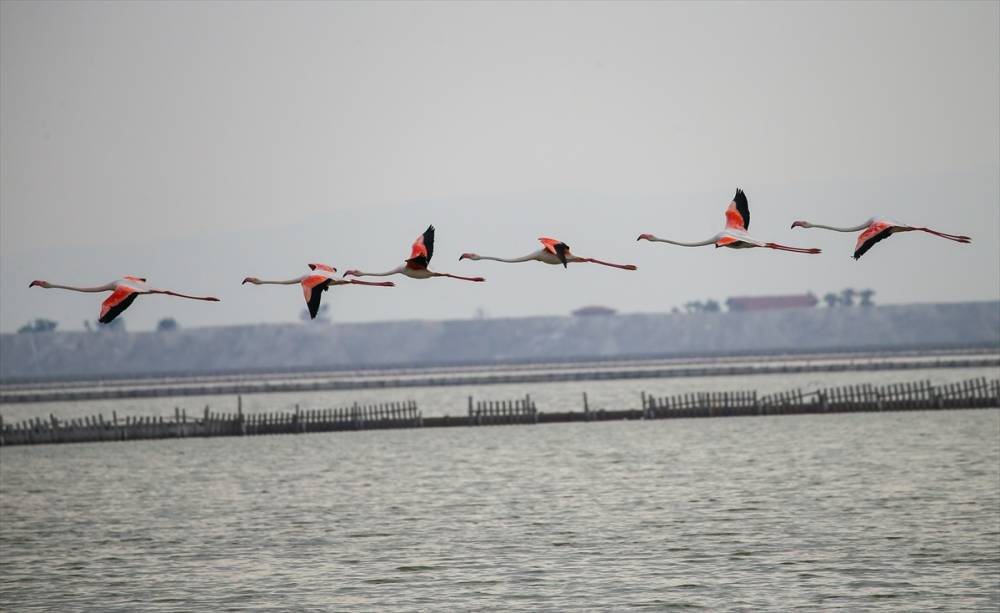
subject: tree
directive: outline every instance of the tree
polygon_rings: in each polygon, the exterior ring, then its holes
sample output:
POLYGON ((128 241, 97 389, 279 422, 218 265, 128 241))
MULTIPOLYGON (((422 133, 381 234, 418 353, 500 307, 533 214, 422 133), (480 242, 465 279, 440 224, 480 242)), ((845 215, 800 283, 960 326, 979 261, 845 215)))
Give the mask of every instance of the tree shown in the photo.
POLYGON ((157 331, 163 332, 168 331, 173 331, 179 328, 179 326, 174 318, 170 317, 160 319, 157 325, 157 331))
POLYGON ((18 333, 37 333, 54 331, 58 325, 56 321, 40 318, 36 318, 34 322, 30 322, 18 329, 18 333))
POLYGON ((875 290, 869 289, 864 289, 859 292, 860 300, 861 298, 860 306, 865 307, 870 307, 875 305, 872 299, 873 295, 876 293, 875 290))
POLYGON ((823 299, 826 303, 828 308, 832 308, 838 306, 840 303, 840 298, 835 294, 831 292, 824 295, 823 299))
POLYGON ((858 294, 855 290, 851 288, 846 288, 841 291, 841 301, 843 305, 849 307, 854 306, 854 297, 858 294))
POLYGON ((713 313, 717 313, 721 311, 720 305, 716 300, 710 299, 704 302, 703 307, 704 312, 713 313))
POLYGON ((690 301, 684 304, 685 310, 689 313, 695 313, 703 311, 704 305, 699 301, 690 301))

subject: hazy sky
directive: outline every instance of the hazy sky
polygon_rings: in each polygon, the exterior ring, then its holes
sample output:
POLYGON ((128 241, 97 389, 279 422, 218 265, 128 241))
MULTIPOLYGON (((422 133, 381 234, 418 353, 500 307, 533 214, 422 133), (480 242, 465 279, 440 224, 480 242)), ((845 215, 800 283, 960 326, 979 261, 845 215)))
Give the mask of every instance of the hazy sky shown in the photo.
POLYGON ((31 279, 82 285, 104 283, 125 274, 146 276, 156 286, 221 296, 220 304, 142 297, 124 316, 130 329, 149 329, 163 316, 175 316, 183 326, 296 320, 304 304, 297 288, 239 286, 242 277, 290 278, 316 260, 339 267, 386 271, 408 256, 411 241, 431 222, 439 229, 433 269, 488 277, 484 284, 396 277, 396 289, 337 287, 325 296, 336 320, 469 317, 481 306, 491 317, 559 313, 594 302, 627 311, 662 311, 696 298, 871 286, 881 302, 1000 299, 1000 3, 786 3, 172 3, 4 2, 0 6, 0 329, 9 332, 32 317, 50 317, 69 330, 96 318, 102 296, 26 288, 31 279), (818 256, 635 243, 642 231, 689 241, 706 238, 722 228, 724 208, 738 185, 749 194, 755 236, 825 250, 818 256), (856 236, 788 228, 793 219, 854 226, 875 213, 974 237, 969 247, 924 235, 903 235, 878 245, 858 263, 849 258, 856 236), (536 249, 538 236, 560 237, 579 254, 638 264, 637 272, 577 266, 456 261, 463 251, 511 257, 536 249))

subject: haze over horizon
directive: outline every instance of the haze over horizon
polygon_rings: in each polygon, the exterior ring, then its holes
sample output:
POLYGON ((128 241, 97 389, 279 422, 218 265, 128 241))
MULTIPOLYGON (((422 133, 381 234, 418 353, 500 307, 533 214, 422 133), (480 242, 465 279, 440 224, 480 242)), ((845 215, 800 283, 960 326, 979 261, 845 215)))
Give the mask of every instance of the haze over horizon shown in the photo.
POLYGON ((66 330, 96 319, 102 296, 26 288, 32 278, 77 285, 102 284, 126 274, 146 275, 154 286, 222 297, 220 305, 144 296, 123 316, 130 330, 151 329, 161 317, 174 316, 182 326, 297 321, 304 304, 297 288, 239 286, 242 277, 289 278, 302 274, 308 261, 379 272, 398 265, 428 223, 437 226, 434 270, 487 277, 487 284, 394 277, 397 288, 334 287, 324 298, 335 321, 471 318, 480 307, 491 317, 565 313, 590 303, 628 311, 664 311, 693 299, 873 287, 878 303, 998 300, 1000 292, 1000 3, 618 4, 281 3, 0 3, 0 331, 10 332, 34 317, 54 318, 66 330), (722 228, 723 210, 738 185, 749 194, 753 236, 793 245, 822 247, 822 255, 684 248, 634 242, 643 231, 681 240, 702 240, 722 228), (856 235, 788 228, 794 219, 854 226, 876 213, 974 238, 968 246, 925 235, 903 235, 879 244, 857 263, 850 258, 856 235), (560 237, 581 255, 639 265, 635 273, 593 267, 457 261, 463 251, 514 258, 536 249, 538 236, 560 237))

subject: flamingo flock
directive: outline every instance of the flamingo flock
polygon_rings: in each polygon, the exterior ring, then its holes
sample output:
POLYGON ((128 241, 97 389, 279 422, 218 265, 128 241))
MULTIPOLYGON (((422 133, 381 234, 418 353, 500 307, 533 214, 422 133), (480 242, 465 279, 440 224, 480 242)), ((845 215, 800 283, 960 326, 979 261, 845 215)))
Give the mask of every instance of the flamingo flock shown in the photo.
MULTIPOLYGON (((336 277, 337 269, 327 264, 309 263, 310 273, 283 281, 268 281, 246 276, 241 284, 264 285, 300 285, 311 318, 315 318, 319 310, 322 293, 335 286, 352 285, 395 287, 393 281, 370 282, 346 278, 351 277, 400 275, 419 280, 442 277, 474 282, 485 282, 485 277, 471 277, 431 271, 429 265, 434 253, 435 228, 431 224, 413 243, 410 256, 402 264, 386 272, 372 273, 353 269, 345 271, 342 278, 336 277)), ((637 239, 686 247, 711 246, 735 249, 764 248, 803 254, 819 254, 821 249, 794 247, 773 242, 764 242, 749 235, 750 213, 748 200, 744 190, 738 189, 725 211, 726 227, 710 238, 694 242, 685 242, 663 238, 647 233, 641 234, 637 239)), ((95 287, 79 287, 55 284, 42 280, 34 280, 28 286, 91 293, 112 292, 102 303, 98 321, 107 325, 129 307, 139 295, 159 294, 201 301, 218 302, 219 298, 208 296, 194 296, 149 286, 145 277, 125 276, 115 281, 95 287)), ((852 256, 855 260, 859 259, 877 243, 897 233, 919 231, 960 243, 971 243, 971 237, 945 233, 925 227, 908 225, 882 217, 874 217, 857 226, 840 227, 795 221, 790 228, 817 228, 840 232, 860 232, 852 256)), ((469 252, 463 253, 458 260, 489 260, 507 263, 535 261, 566 268, 571 263, 589 263, 630 271, 638 270, 634 264, 618 264, 573 254, 567 243, 557 239, 540 237, 541 248, 521 257, 507 258, 481 255, 469 252)))

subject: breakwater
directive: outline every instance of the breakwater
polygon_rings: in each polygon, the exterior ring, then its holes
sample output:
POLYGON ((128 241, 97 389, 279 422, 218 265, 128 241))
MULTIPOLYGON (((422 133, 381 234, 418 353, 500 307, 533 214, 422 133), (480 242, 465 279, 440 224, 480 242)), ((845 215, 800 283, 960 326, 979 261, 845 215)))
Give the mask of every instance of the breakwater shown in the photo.
POLYGON ((659 378, 736 376, 822 372, 888 371, 922 369, 1000 367, 1000 356, 959 357, 948 356, 930 360, 899 359, 863 360, 794 361, 773 363, 764 362, 729 364, 724 363, 693 366, 674 365, 653 367, 639 365, 632 367, 582 367, 570 370, 522 370, 507 372, 469 372, 403 376, 376 376, 303 380, 293 379, 266 381, 242 380, 223 382, 187 383, 183 382, 137 387, 116 386, 81 389, 32 389, 0 392, 0 403, 25 403, 196 396, 328 391, 525 383, 541 383, 659 378))
POLYGON ((0 446, 58 443, 225 436, 242 436, 398 428, 442 427, 583 422, 631 419, 655 419, 881 411, 935 410, 1000 407, 1000 379, 990 380, 979 378, 935 387, 925 380, 881 386, 865 385, 845 386, 807 391, 797 389, 766 395, 746 390, 698 393, 661 397, 640 393, 640 407, 632 409, 592 408, 583 392, 581 411, 540 412, 531 396, 504 400, 479 400, 469 397, 467 407, 455 416, 423 417, 414 401, 349 406, 332 409, 268 413, 244 414, 241 409, 229 414, 212 413, 207 406, 199 417, 190 417, 179 407, 172 418, 97 416, 64 421, 51 416, 6 425, 0 417, 0 446))

